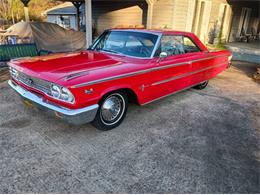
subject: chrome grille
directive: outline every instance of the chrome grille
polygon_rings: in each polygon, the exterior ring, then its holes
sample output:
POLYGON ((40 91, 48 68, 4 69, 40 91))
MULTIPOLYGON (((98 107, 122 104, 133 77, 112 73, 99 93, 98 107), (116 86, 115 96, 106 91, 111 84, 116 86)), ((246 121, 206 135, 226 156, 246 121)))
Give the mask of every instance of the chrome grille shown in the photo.
POLYGON ((51 94, 50 87, 50 82, 45 81, 31 76, 25 74, 19 71, 13 69, 13 68, 10 69, 11 75, 12 77, 17 80, 30 87, 38 90, 43 92, 47 94, 51 94), (15 72, 17 71, 17 74, 14 75, 13 72, 15 72))

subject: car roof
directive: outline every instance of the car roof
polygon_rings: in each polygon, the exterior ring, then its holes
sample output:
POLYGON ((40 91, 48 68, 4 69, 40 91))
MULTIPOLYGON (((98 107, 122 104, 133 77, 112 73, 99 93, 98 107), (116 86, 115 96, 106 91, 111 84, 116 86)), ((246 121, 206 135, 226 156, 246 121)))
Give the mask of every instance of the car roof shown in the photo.
POLYGON ((177 31, 168 29, 144 29, 128 28, 113 28, 115 29, 110 29, 110 31, 120 31, 137 32, 149 33, 156 34, 174 34, 185 35, 189 36, 194 34, 190 32, 181 31, 177 31))

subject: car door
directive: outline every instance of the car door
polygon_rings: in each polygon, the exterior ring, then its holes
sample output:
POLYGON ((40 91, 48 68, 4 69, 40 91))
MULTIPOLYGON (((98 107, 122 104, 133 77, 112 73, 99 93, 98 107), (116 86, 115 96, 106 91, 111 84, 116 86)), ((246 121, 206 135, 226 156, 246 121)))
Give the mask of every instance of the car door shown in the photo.
POLYGON ((209 54, 210 53, 206 50, 203 51, 196 43, 191 37, 187 36, 183 36, 183 43, 184 49, 186 54, 190 54, 191 55, 189 60, 190 60, 191 67, 190 72, 190 86, 193 86, 199 83, 207 80, 207 76, 208 70, 213 64, 213 60, 209 54))
POLYGON ((151 100, 160 98, 167 95, 187 88, 193 85, 194 81, 193 76, 193 71, 192 64, 194 60, 199 59, 204 57, 205 52, 201 51, 199 47, 195 45, 195 48, 188 49, 184 42, 185 41, 185 36, 168 34, 162 36, 160 45, 156 53, 154 69, 150 76, 151 79, 149 85, 149 92, 151 100), (161 60, 158 56, 163 52, 167 53, 167 57, 161 60))

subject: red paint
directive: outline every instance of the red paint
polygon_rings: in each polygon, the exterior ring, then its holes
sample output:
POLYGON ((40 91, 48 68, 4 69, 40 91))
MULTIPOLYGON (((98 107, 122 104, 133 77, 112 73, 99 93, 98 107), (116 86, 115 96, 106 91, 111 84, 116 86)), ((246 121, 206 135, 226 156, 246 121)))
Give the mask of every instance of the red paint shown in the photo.
POLYGON ((69 108, 80 108, 97 103, 105 94, 115 90, 127 88, 131 90, 136 94, 139 104, 144 104, 179 90, 192 86, 201 82, 212 78, 227 68, 228 64, 228 57, 232 54, 228 51, 209 52, 208 50, 195 35, 191 33, 171 31, 160 31, 140 30, 138 31, 151 32, 161 34, 175 34, 188 36, 199 46, 202 51, 200 52, 183 54, 169 57, 157 63, 158 58, 148 59, 141 59, 102 52, 90 51, 86 51, 70 53, 55 54, 31 58, 12 60, 8 65, 31 76, 39 78, 69 88, 74 95, 76 101, 73 105, 56 100, 36 90, 29 88, 21 83, 17 82, 21 86, 29 90, 42 95, 48 100, 69 108), (86 86, 75 88, 75 85, 107 78, 115 77, 117 76, 123 76, 119 78, 86 86), (182 65, 169 67, 162 69, 150 71, 153 69, 176 64, 183 63, 182 65), (124 76, 136 72, 149 70, 149 72, 139 74, 124 76), (93 89, 93 94, 87 94, 84 92, 89 89, 93 89), (159 84, 155 84, 167 80, 169 81, 159 84), (193 61, 192 65, 187 62, 193 61))

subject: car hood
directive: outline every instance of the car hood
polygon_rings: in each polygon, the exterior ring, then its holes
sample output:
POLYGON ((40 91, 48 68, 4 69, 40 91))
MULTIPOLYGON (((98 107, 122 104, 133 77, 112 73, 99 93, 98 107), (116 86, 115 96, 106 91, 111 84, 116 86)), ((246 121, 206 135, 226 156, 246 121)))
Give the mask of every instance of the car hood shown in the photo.
POLYGON ((53 54, 45 56, 39 56, 35 57, 23 58, 13 60, 8 64, 19 71, 34 77, 40 78, 51 82, 55 82, 61 79, 69 80, 80 76, 88 74, 89 71, 106 67, 117 66, 123 63, 123 62, 120 58, 116 58, 108 54, 91 51, 84 51, 80 52, 68 53, 53 54))

